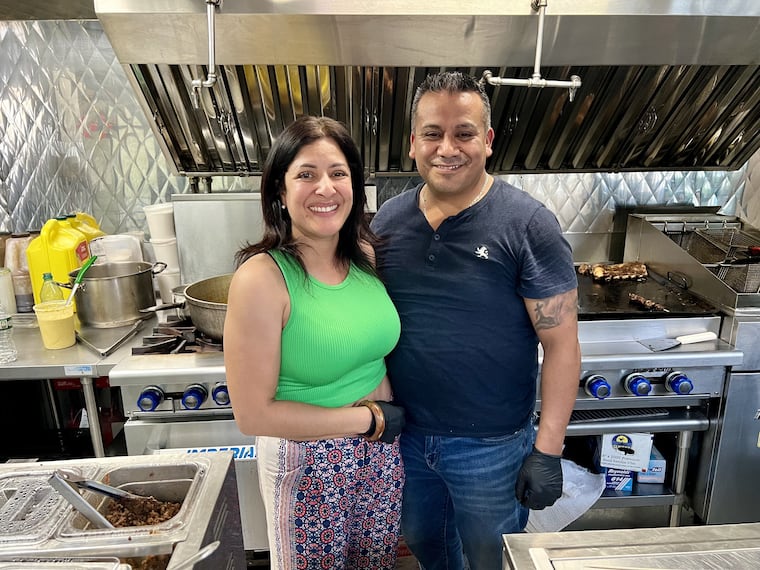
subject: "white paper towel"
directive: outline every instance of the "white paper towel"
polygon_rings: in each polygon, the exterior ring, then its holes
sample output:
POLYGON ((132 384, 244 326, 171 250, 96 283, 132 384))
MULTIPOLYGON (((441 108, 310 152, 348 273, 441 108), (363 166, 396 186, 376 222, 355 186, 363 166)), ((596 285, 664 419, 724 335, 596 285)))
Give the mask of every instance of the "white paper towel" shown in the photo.
POLYGON ((585 513, 599 498, 604 490, 605 484, 605 474, 593 474, 575 463, 562 458, 561 462, 563 474, 563 492, 560 498, 551 506, 541 510, 531 510, 526 528, 526 532, 556 532, 561 530, 585 513))

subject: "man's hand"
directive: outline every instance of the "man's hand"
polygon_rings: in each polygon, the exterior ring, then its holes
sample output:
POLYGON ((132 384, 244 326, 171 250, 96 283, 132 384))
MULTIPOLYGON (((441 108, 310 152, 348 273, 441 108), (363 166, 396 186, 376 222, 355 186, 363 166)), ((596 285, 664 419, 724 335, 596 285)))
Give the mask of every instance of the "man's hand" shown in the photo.
POLYGON ((553 505, 562 494, 563 478, 561 464, 561 456, 550 455, 543 453, 534 447, 532 452, 525 460, 518 475, 516 486, 516 496, 520 503, 532 510, 540 510, 553 505))
POLYGON ((402 430, 405 424, 405 412, 404 408, 386 401, 378 401, 364 400, 358 404, 369 408, 372 413, 372 421, 367 432, 360 434, 370 441, 382 441, 386 443, 392 443, 402 430))
POLYGON ((405 411, 403 407, 384 401, 376 401, 383 413, 385 420, 385 428, 379 440, 388 443, 392 443, 396 437, 400 434, 405 424, 405 411))

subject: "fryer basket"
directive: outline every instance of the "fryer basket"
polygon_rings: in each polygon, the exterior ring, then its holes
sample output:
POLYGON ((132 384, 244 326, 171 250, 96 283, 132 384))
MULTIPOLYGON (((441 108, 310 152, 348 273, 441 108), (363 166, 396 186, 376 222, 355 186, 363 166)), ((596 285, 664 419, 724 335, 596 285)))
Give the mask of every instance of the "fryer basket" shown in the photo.
POLYGON ((705 229, 696 230, 693 235, 697 236, 695 242, 698 252, 704 257, 709 257, 710 261, 704 261, 692 252, 692 255, 703 263, 719 263, 717 267, 711 269, 716 275, 720 279, 735 291, 741 293, 760 293, 760 262, 735 265, 727 263, 736 258, 737 252, 750 246, 760 246, 760 240, 753 236, 739 229, 726 228, 724 229, 705 229), (723 253, 723 259, 717 259, 719 251, 723 253))

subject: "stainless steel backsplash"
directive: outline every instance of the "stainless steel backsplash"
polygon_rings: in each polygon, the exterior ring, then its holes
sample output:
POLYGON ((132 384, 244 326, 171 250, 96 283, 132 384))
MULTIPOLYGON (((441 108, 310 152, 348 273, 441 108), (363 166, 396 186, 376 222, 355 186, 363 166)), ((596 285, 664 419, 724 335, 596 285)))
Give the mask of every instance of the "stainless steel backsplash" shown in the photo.
MULTIPOLYGON (((148 229, 141 206, 170 201, 172 194, 192 191, 186 177, 174 176, 98 21, 1 21, 0 26, 0 233, 39 229, 50 216, 82 210, 93 215, 107 234, 148 229)), ((713 171, 535 174, 502 177, 539 199, 555 213, 573 245, 579 260, 604 258, 610 251, 609 243, 614 234, 613 215, 622 206, 677 204, 720 207, 723 214, 740 214, 758 209, 751 204, 743 208, 743 195, 752 172, 756 178, 750 185, 757 189, 758 160, 756 155, 739 171, 713 171)), ((418 178, 402 177, 377 178, 378 203, 418 182, 418 178)), ((255 179, 235 177, 213 177, 212 192, 247 191, 259 187, 255 179)))

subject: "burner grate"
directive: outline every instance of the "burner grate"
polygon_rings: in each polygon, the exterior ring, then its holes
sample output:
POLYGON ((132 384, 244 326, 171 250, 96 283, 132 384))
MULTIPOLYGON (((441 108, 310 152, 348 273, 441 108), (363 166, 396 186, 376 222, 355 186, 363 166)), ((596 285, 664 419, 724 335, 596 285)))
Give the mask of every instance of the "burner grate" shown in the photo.
POLYGON ((188 319, 160 322, 153 330, 151 335, 142 338, 142 346, 132 347, 132 355, 155 354, 171 354, 201 352, 222 352, 222 343, 207 337, 197 330, 188 319))
POLYGON ((636 419, 646 417, 657 417, 668 416, 668 409, 659 407, 657 408, 610 409, 594 410, 576 410, 572 412, 570 423, 588 422, 613 420, 632 419, 636 419))

